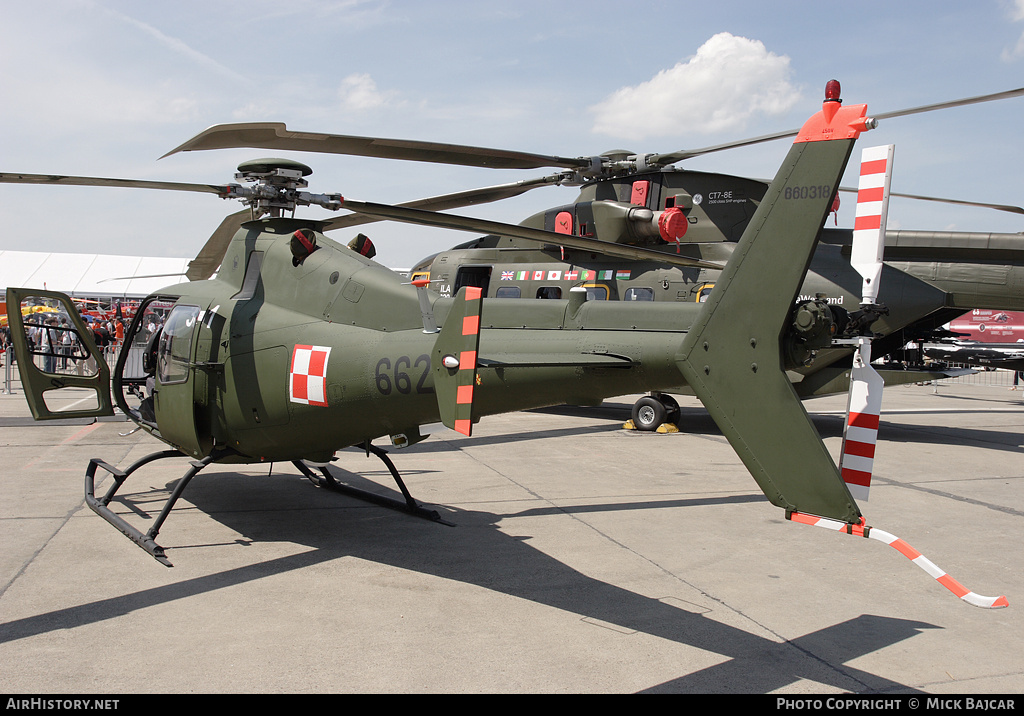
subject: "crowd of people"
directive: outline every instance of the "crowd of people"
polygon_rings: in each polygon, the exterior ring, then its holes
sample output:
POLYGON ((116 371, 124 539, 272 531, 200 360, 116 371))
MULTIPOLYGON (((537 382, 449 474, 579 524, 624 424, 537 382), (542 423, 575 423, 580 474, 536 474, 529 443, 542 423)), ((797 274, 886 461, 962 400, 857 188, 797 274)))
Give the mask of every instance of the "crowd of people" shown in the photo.
MULTIPOLYGON (((38 367, 44 371, 53 373, 78 369, 79 363, 90 358, 80 335, 67 315, 44 307, 34 307, 33 312, 25 314, 24 321, 27 343, 38 367)), ((86 314, 82 316, 93 341, 109 362, 118 352, 125 339, 129 318, 122 316, 119 305, 114 305, 113 316, 98 316, 86 314)), ((145 345, 151 335, 158 332, 162 326, 163 318, 159 312, 148 311, 145 315, 135 340, 145 345)), ((13 346, 10 326, 3 323, 0 327, 0 366, 4 365, 8 355, 13 363, 13 351, 6 350, 13 346)))
MULTIPOLYGON (((35 313, 25 318, 25 331, 30 352, 37 357, 37 365, 46 372, 53 373, 77 368, 78 362, 90 358, 82 342, 79 333, 66 316, 47 313, 35 313)), ((89 325, 94 343, 104 353, 115 354, 124 340, 126 321, 122 319, 95 320, 89 325)), ((0 331, 0 347, 5 353, 7 347, 12 345, 9 326, 1 326, 0 331)))

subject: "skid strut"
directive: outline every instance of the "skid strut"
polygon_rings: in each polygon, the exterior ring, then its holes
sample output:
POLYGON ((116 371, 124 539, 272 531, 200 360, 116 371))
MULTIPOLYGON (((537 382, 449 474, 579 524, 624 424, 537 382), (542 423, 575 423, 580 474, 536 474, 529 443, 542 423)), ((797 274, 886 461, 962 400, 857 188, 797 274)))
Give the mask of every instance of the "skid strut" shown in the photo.
POLYGON ((405 512, 412 515, 451 526, 454 524, 444 520, 437 511, 423 507, 412 497, 398 471, 385 450, 368 443, 363 446, 368 454, 372 453, 384 462, 403 495, 405 501, 399 500, 341 483, 330 472, 328 466, 317 466, 323 477, 317 476, 308 464, 300 461, 292 462, 300 472, 318 486, 374 503, 389 508, 405 512))
POLYGON ((111 510, 108 505, 118 490, 130 475, 143 466, 159 459, 184 456, 181 452, 174 450, 155 452, 142 458, 122 471, 97 458, 91 460, 87 469, 85 480, 85 501, 92 510, 116 528, 161 563, 169 567, 173 566, 166 556, 164 549, 154 540, 174 505, 192 478, 205 467, 217 458, 213 454, 199 461, 191 461, 189 469, 176 483, 169 498, 151 528, 144 533, 137 529, 111 510), (95 497, 95 474, 99 466, 114 477, 114 483, 102 498, 95 497))

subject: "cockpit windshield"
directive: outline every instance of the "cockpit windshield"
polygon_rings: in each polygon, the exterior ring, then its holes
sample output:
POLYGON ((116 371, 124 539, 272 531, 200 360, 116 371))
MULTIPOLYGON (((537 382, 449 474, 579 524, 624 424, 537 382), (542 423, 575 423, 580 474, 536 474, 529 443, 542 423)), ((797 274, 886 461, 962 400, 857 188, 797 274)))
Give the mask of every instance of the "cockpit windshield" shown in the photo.
POLYGON ((199 306, 179 305, 173 308, 166 319, 159 342, 157 354, 157 374, 161 384, 184 382, 188 378, 194 328, 200 313, 199 306))

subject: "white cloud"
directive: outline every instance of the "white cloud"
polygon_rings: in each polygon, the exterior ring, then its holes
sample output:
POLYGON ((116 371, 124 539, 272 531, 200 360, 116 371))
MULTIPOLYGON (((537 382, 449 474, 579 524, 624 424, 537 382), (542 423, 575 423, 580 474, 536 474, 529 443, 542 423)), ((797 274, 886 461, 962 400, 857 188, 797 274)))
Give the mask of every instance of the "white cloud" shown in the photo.
POLYGON ((394 93, 384 93, 378 90, 376 83, 368 74, 361 74, 352 74, 344 78, 338 91, 338 96, 343 110, 362 111, 376 109, 389 103, 394 93))
MULTIPOLYGON (((1001 55, 1002 60, 1008 62, 1024 57, 1024 33, 1018 39, 1016 45, 1011 49, 1004 49, 1001 55)), ((1008 10, 1009 17, 1012 22, 1018 22, 1024 20, 1024 0, 1013 0, 1008 10)))
POLYGON ((709 133, 742 129, 753 116, 776 115, 788 112, 800 98, 799 93, 789 82, 790 58, 769 52, 761 42, 723 32, 715 35, 704 43, 693 57, 659 73, 651 79, 636 86, 621 88, 591 109, 595 114, 594 132, 631 139, 687 133, 709 133))

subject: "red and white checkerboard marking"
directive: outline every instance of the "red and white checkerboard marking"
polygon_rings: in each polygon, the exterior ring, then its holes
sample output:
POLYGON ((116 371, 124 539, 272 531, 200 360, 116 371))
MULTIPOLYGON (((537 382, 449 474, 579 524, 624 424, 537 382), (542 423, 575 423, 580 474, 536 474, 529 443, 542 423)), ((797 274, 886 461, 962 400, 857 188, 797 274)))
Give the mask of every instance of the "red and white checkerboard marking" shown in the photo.
POLYGON ((322 346, 300 345, 296 344, 294 348, 289 376, 289 393, 291 402, 318 406, 327 407, 326 386, 326 378, 327 366, 331 348, 322 346))

